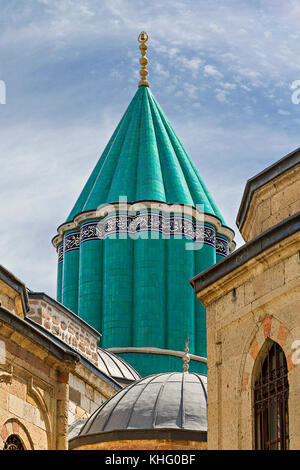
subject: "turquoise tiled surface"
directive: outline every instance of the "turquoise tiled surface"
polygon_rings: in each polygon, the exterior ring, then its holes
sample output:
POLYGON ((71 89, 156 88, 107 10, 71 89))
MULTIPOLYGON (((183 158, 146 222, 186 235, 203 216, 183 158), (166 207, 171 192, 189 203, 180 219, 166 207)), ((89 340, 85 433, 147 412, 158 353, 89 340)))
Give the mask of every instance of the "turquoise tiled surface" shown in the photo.
POLYGON ((62 296, 63 278, 63 264, 64 263, 60 262, 57 267, 57 300, 60 302, 62 302, 62 296))
MULTIPOLYGON (((63 261, 58 268, 58 299, 103 334, 101 347, 149 346, 167 349, 183 350, 186 337, 190 337, 190 352, 206 357, 206 313, 189 284, 189 280, 198 273, 206 269, 223 257, 216 256, 215 247, 207 244, 197 251, 185 250, 186 239, 125 239, 118 235, 115 239, 108 237, 103 240, 89 240, 81 243, 79 249, 65 252, 63 261)), ((148 87, 140 87, 126 111, 87 182, 67 220, 72 220, 75 215, 83 211, 96 209, 99 205, 118 201, 119 196, 127 196, 127 201, 150 200, 193 205, 203 204, 204 211, 218 217, 224 222, 220 213, 196 169, 148 87)), ((170 356, 138 354, 121 355, 145 376, 151 373, 182 369, 182 359, 170 356)), ((206 366, 193 360, 193 372, 206 372, 206 366)))
POLYGON ((102 330, 102 313, 103 291, 103 242, 100 240, 92 240, 86 243, 82 243, 80 247, 79 268, 79 316, 83 319, 100 333, 102 330))
MULTIPOLYGON (((203 204, 205 212, 218 216, 224 225, 225 223, 209 192, 195 167, 148 87, 141 86, 138 90, 117 127, 80 195, 67 220, 72 220, 75 215, 83 211, 96 209, 99 205, 118 201, 119 195, 126 195, 129 202, 139 200, 158 200, 170 203, 203 204)), ((204 155, 203 164, 207 163, 204 155)))
POLYGON ((132 343, 132 328, 133 312, 134 292, 133 263, 133 247, 134 241, 130 239, 108 239, 103 240, 103 286, 102 335, 103 333, 101 346, 106 347, 114 346, 117 344, 121 347, 132 343))
POLYGON ((75 313, 78 313, 78 298, 79 276, 79 249, 68 252, 64 254, 63 271, 63 278, 62 299, 62 303, 75 313))

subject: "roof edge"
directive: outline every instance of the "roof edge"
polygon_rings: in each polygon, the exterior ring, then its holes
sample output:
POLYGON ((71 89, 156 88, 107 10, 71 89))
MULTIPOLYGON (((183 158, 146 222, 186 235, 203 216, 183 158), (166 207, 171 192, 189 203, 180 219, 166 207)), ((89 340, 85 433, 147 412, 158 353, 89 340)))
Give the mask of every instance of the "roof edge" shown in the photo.
POLYGON ((26 314, 30 309, 28 295, 28 291, 24 282, 23 282, 19 279, 7 269, 4 266, 0 265, 0 279, 20 294, 23 310, 24 317, 26 314))
POLYGON ((300 231, 300 211, 293 215, 290 216, 274 226, 270 228, 248 242, 223 260, 204 271, 193 278, 189 281, 196 294, 244 264, 248 261, 284 239, 300 231))
POLYGON ((47 294, 43 292, 36 292, 30 291, 28 293, 29 299, 36 299, 43 300, 49 303, 72 319, 75 322, 80 324, 84 328, 89 331, 90 334, 95 337, 97 341, 100 341, 102 334, 97 331, 91 326, 81 318, 65 306, 58 301, 54 299, 47 294))
POLYGON ((52 355, 59 359, 61 361, 75 364, 79 362, 80 359, 78 354, 60 345, 46 333, 38 328, 30 322, 29 323, 27 318, 23 319, 1 306, 0 309, 0 319, 20 333, 24 334, 32 341, 38 344, 45 349, 52 355))
POLYGON ((48 338, 51 342, 53 344, 67 352, 67 353, 77 357, 78 359, 76 364, 80 364, 96 375, 102 380, 104 381, 118 392, 122 389, 117 380, 101 371, 98 367, 81 354, 79 351, 75 351, 74 349, 59 338, 55 336, 50 332, 40 325, 36 323, 31 319, 27 317, 23 320, 33 329, 37 331, 42 335, 48 338))
POLYGON ((275 178, 300 163, 300 147, 299 147, 271 165, 266 168, 251 178, 247 180, 236 220, 236 223, 240 231, 241 230, 245 222, 253 194, 255 191, 275 178))

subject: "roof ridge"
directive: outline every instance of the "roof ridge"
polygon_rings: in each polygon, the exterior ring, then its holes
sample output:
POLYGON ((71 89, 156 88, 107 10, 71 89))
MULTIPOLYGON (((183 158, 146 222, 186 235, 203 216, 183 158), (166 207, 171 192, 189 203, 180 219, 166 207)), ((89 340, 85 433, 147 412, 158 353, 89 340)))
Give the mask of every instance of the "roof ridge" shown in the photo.
POLYGON ((138 182, 138 168, 140 157, 140 150, 141 130, 141 125, 143 117, 143 104, 145 100, 145 94, 144 89, 146 89, 149 87, 140 87, 142 91, 140 93, 142 96, 140 105, 139 122, 138 128, 139 128, 138 138, 137 149, 137 161, 135 167, 135 172, 136 178, 135 176, 134 198, 136 199, 137 188, 138 182))
MULTIPOLYGON (((134 150, 137 146, 136 145, 135 136, 140 134, 136 132, 139 128, 142 109, 141 105, 143 98, 143 90, 139 89, 137 93, 137 100, 133 109, 134 112, 132 113, 122 144, 114 171, 114 177, 111 181, 110 187, 106 195, 106 199, 113 200, 118 200, 118 196, 122 195, 124 194, 120 194, 120 185, 127 183, 126 174, 126 170, 131 171, 136 171, 136 165, 130 165, 129 158, 134 158, 134 150), (120 174, 122 178, 116 178, 120 174)), ((129 200, 133 199, 129 196, 128 191, 124 193, 129 200)), ((128 184, 127 185, 128 189, 130 188, 128 184)))
MULTIPOLYGON (((197 181, 200 185, 206 199, 207 205, 208 203, 208 208, 224 222, 219 210, 210 194, 208 189, 201 177, 195 165, 186 150, 176 133, 171 124, 165 115, 161 107, 153 95, 153 99, 160 114, 162 120, 164 124, 175 152, 185 178, 187 179, 191 179, 190 172, 188 168, 182 169, 182 163, 189 165, 192 172, 197 181), (183 155, 178 156, 178 149, 184 154, 185 162, 183 156, 183 155), (178 145, 178 147, 174 147, 172 140, 174 140, 178 145)), ((191 194, 195 206, 200 202, 196 201, 192 193, 191 194)), ((191 192, 190 186, 189 191, 191 192)), ((197 187, 195 190, 197 191, 197 187)))
POLYGON ((155 125, 156 134, 158 143, 161 142, 161 146, 163 151, 161 160, 162 168, 165 168, 167 178, 169 175, 174 178, 173 184, 170 184, 166 192, 167 200, 174 198, 170 202, 174 203, 182 202, 189 204, 193 204, 192 198, 183 173, 172 145, 170 145, 170 140, 164 124, 162 120, 154 99, 153 95, 149 93, 149 99, 155 119, 153 121, 155 125), (166 165, 171 158, 171 164, 166 170, 166 165), (169 196, 170 191, 174 191, 172 197, 169 196), (178 172, 182 174, 178 175, 178 172), (180 194, 178 198, 178 193, 180 194), (178 176, 181 176, 179 179, 178 176))
POLYGON ((218 217, 225 224, 219 210, 193 162, 185 149, 166 116, 148 87, 139 87, 100 157, 73 208, 68 217, 67 221, 71 221, 79 213, 92 210, 97 210, 98 207, 118 200, 120 195, 124 194, 132 202, 139 200, 156 200, 173 204, 179 203, 195 206, 199 203, 204 203, 204 211, 218 217))
MULTIPOLYGON (((109 161, 108 158, 116 147, 114 147, 121 137, 122 137, 120 144, 120 151, 124 143, 124 141, 131 119, 138 97, 138 91, 133 98, 131 102, 127 108, 122 120, 121 125, 116 129, 117 131, 113 142, 109 151, 106 155, 104 160, 100 168, 97 176, 84 205, 82 210, 86 210, 93 209, 87 207, 91 201, 90 202, 91 196, 99 180, 102 176, 102 173, 105 166, 105 163, 109 161)), ((110 186, 106 189, 106 193, 102 195, 102 201, 98 201, 96 205, 97 207, 102 204, 106 202, 107 196, 109 194, 110 186)), ((112 173, 114 174, 116 166, 115 164, 112 173)), ((118 151, 115 157, 118 157, 119 153, 118 151)), ((92 208, 95 209, 95 207, 92 208)))
POLYGON ((155 428, 155 426, 157 415, 157 407, 159 399, 163 392, 165 387, 166 383, 168 383, 170 375, 173 375, 178 372, 168 373, 169 372, 161 374, 161 375, 166 374, 166 379, 161 386, 158 393, 153 407, 152 428, 155 428))
POLYGON ((71 221, 77 213, 82 212, 85 205, 94 187, 95 183, 98 178, 100 172, 104 162, 106 158, 110 152, 113 143, 124 121, 127 114, 130 110, 136 98, 136 93, 133 98, 127 107, 119 122, 114 131, 105 148, 97 162, 91 174, 83 188, 72 209, 66 221, 71 221), (77 208, 80 201, 84 197, 87 192, 87 194, 79 208, 77 208), (89 187, 91 183, 91 187, 89 187))
POLYGON ((107 350, 104 350, 111 356, 118 359, 130 373, 134 378, 134 379, 138 380, 134 377, 134 375, 132 371, 134 370, 139 378, 141 378, 139 373, 137 372, 135 368, 128 363, 120 356, 118 356, 112 352, 107 350))
POLYGON ((138 394, 135 398, 135 401, 134 406, 132 406, 127 423, 127 429, 128 427, 130 422, 134 411, 134 409, 138 401, 138 400, 142 394, 149 384, 150 383, 154 380, 155 380, 156 376, 157 375, 153 375, 151 379, 147 382, 145 384, 141 391, 138 394))
POLYGON ((161 153, 157 144, 157 133, 156 128, 154 122, 153 113, 153 109, 152 109, 150 97, 151 95, 150 89, 147 89, 147 94, 148 100, 147 100, 150 112, 151 118, 152 127, 155 138, 155 142, 157 150, 157 153, 160 164, 161 182, 162 180, 164 195, 164 202, 168 201, 167 200, 167 194, 165 180, 164 174, 162 170, 161 171, 162 167, 161 153))

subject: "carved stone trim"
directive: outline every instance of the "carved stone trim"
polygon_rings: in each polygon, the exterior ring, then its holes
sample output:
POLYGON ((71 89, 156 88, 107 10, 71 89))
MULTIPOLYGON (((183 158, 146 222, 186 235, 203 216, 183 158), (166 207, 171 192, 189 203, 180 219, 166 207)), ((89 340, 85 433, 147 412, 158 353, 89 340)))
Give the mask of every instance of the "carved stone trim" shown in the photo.
POLYGON ((80 242, 80 233, 78 230, 77 232, 73 232, 68 234, 64 236, 64 243, 63 247, 64 253, 66 253, 73 250, 77 250, 79 248, 80 242))
POLYGON ((221 221, 217 216, 201 212, 197 209, 195 207, 183 204, 170 204, 157 201, 138 201, 133 203, 126 203, 124 202, 107 204, 96 210, 82 212, 75 216, 72 222, 65 223, 58 227, 58 233, 52 240, 53 245, 57 248, 63 241, 65 233, 71 230, 79 230, 82 223, 97 219, 102 219, 109 215, 124 212, 133 213, 149 209, 167 214, 176 212, 183 213, 185 217, 190 217, 194 219, 196 223, 201 222, 206 224, 210 224, 214 227, 216 232, 228 238, 230 251, 233 251, 235 247, 234 236, 234 231, 229 227, 222 225, 221 221))
POLYGON ((229 255, 229 245, 228 240, 227 240, 222 237, 216 236, 216 254, 219 255, 226 257, 225 256, 229 255))
POLYGON ((197 224, 191 219, 180 216, 166 217, 162 214, 157 214, 148 212, 132 216, 125 214, 117 214, 111 215, 97 222, 88 222, 81 227, 80 238, 80 244, 89 240, 105 239, 108 236, 122 233, 132 235, 142 232, 156 232, 164 237, 175 236, 180 236, 197 242, 201 242, 215 247, 216 240, 214 228, 207 225, 197 224))

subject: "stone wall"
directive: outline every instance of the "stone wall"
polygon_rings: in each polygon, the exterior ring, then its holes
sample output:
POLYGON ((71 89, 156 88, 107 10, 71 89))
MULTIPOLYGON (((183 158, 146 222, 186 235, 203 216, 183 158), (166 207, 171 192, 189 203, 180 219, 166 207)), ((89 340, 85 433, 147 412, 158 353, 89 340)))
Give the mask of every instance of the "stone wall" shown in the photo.
POLYGON ((91 328, 77 316, 57 302, 50 298, 41 294, 34 294, 29 299, 30 310, 26 316, 40 325, 73 349, 78 352, 94 365, 95 369, 93 373, 81 364, 77 365, 75 371, 69 375, 69 402, 68 423, 69 425, 78 419, 89 417, 102 403, 113 395, 117 390, 106 384, 104 380, 99 377, 98 370, 97 342, 101 336, 91 328), (41 299, 36 297, 40 295, 41 299))
POLYGON ((249 206, 246 218, 241 230, 243 237, 246 242, 252 239, 269 228, 286 218, 300 211, 300 165, 298 165, 272 179, 266 184, 254 191, 249 206))
POLYGON ((97 366, 98 364, 97 343, 101 337, 97 332, 93 333, 93 329, 88 327, 80 318, 62 306, 57 302, 51 303, 47 301, 47 297, 38 299, 35 294, 35 297, 29 299, 30 310, 26 316, 37 323, 67 344, 84 356, 92 363, 97 366))
POLYGON ((26 450, 35 449, 42 450, 56 448, 55 429, 55 402, 56 378, 55 372, 37 356, 3 335, 3 328, 0 327, 0 341, 5 344, 5 359, 0 366, 0 449, 2 449, 7 438, 12 434, 17 434, 26 450))
POLYGON ((253 385, 256 362, 267 338, 276 342, 283 348, 287 359, 289 388, 289 415, 290 449, 300 449, 300 365, 295 362, 297 341, 300 340, 299 308, 300 304, 300 238, 298 232, 283 241, 262 252, 259 256, 251 259, 198 292, 198 298, 205 306, 207 310, 208 378, 208 449, 254 449, 253 385))
POLYGON ((41 450, 50 449, 67 448, 68 432, 68 426, 78 419, 88 417, 106 400, 119 390, 114 388, 97 374, 97 370, 92 371, 79 362, 70 372, 67 367, 61 374, 59 362, 46 351, 34 344, 25 336, 19 334, 0 322, 0 344, 1 348, 0 361, 0 451, 9 435, 17 433, 26 449, 37 449, 41 450))
POLYGON ((44 294, 29 293, 30 304, 25 286, 10 273, 0 266, 0 440, 0 450, 3 449, 8 438, 13 435, 17 436, 25 449, 36 449, 40 450, 51 449, 68 449, 68 425, 79 418, 87 417, 107 399, 122 388, 117 383, 99 371, 96 349, 100 335, 67 309, 44 294))
POLYGON ((172 451, 181 450, 207 450, 207 443, 198 441, 191 441, 164 439, 147 439, 142 440, 128 440, 105 442, 83 446, 78 447, 72 450, 174 450, 172 451))
POLYGON ((100 386, 96 387, 85 380, 81 377, 74 374, 70 374, 69 383, 69 412, 68 421, 69 425, 80 418, 87 418, 106 400, 113 394, 113 391, 104 390, 100 386))
POLYGON ((23 312, 23 308, 20 295, 18 291, 17 291, 12 287, 7 284, 7 283, 0 279, 0 305, 17 315, 21 317, 25 316, 24 315, 23 312))

